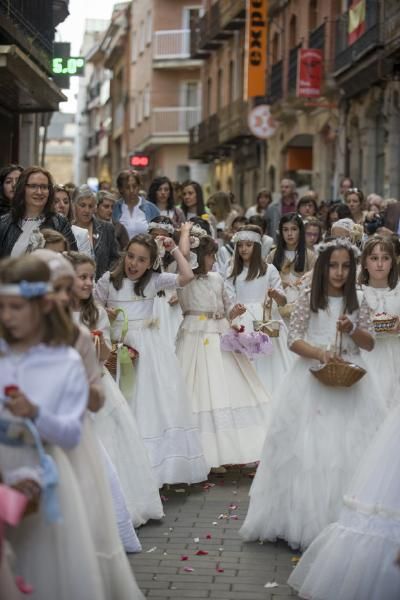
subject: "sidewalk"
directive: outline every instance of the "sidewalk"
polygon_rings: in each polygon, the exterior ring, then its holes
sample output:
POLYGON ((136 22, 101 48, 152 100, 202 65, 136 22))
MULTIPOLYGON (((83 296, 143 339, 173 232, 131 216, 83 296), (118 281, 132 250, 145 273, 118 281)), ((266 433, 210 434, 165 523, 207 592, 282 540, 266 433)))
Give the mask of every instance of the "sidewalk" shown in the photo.
POLYGON ((233 468, 225 475, 212 475, 208 483, 189 487, 173 485, 169 490, 163 489, 166 518, 161 522, 152 522, 137 530, 143 549, 143 553, 129 556, 139 586, 147 597, 162 600, 205 598, 221 600, 292 600, 298 596, 285 584, 298 558, 298 554, 292 551, 283 543, 244 543, 237 534, 246 514, 252 469, 233 468), (264 587, 275 582, 278 586, 264 587))

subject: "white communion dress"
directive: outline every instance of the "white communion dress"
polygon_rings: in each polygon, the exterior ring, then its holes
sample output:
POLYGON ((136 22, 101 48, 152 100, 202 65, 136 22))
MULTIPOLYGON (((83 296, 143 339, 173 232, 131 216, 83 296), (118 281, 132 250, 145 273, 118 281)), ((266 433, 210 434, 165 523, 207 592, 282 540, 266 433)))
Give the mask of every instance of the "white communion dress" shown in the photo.
MULTIPOLYGON (((271 425, 266 437, 260 464, 250 490, 250 503, 247 516, 239 534, 247 540, 275 540, 282 537, 294 548, 306 548, 327 524, 337 519, 343 494, 373 436, 386 415, 384 401, 368 373, 357 383, 349 388, 327 386, 319 382, 308 370, 316 361, 298 356, 277 393, 280 402, 275 402, 271 425)), ((343 298, 328 297, 328 307, 315 313, 310 310, 310 290, 303 290, 296 305, 291 319, 288 342, 290 346, 299 339, 323 349, 333 348, 335 343, 337 319, 343 312, 343 298)), ((348 316, 363 330, 372 330, 368 306, 359 294, 360 308, 348 316)), ((364 366, 359 350, 349 335, 343 335, 343 359, 364 366)))
POLYGON ((270 416, 270 399, 263 387, 252 364, 243 354, 222 351, 220 347, 221 334, 229 331, 229 324, 225 316, 232 304, 224 288, 223 280, 219 273, 211 272, 205 276, 197 277, 183 289, 177 290, 184 317, 177 337, 177 353, 192 400, 192 410, 199 428, 206 458, 211 468, 227 464, 242 464, 256 461, 260 458, 262 446, 270 416))
MULTIPOLYGON (((400 353, 400 338, 398 333, 377 333, 375 347, 372 353, 361 352, 368 369, 375 377, 389 410, 400 403, 399 388, 400 390, 400 371, 398 362, 400 353)), ((400 282, 394 289, 384 288, 374 288, 370 286, 363 286, 364 296, 373 314, 382 313, 387 313, 394 316, 400 316, 400 282)))
MULTIPOLYGON (((234 282, 230 276, 225 282, 225 286, 232 304, 237 303, 245 304, 246 313, 235 319, 234 323, 245 327, 245 331, 254 331, 253 321, 262 321, 263 315, 263 303, 268 300, 267 294, 269 287, 285 295, 278 270, 272 264, 268 264, 266 273, 258 278, 247 281, 248 267, 244 268, 234 282)), ((287 346, 287 328, 279 313, 275 301, 272 310, 271 319, 278 321, 280 337, 272 337, 273 350, 272 355, 256 357, 253 362, 258 375, 266 390, 273 395, 281 382, 293 361, 293 356, 287 346)))
POLYGON ((337 521, 324 529, 308 549, 289 578, 289 584, 300 592, 300 596, 312 600, 398 600, 400 596, 400 566, 395 561, 399 559, 400 540, 400 405, 389 414, 364 456, 344 497, 342 508, 337 521))
MULTIPOLYGON (((129 321, 129 329, 124 341, 139 352, 139 357, 136 361, 136 380, 130 401, 130 405, 149 456, 159 487, 165 484, 180 483, 196 483, 206 479, 209 470, 204 458, 198 431, 190 411, 190 403, 178 361, 170 346, 161 336, 157 326, 153 319, 153 303, 158 291, 167 288, 176 288, 178 275, 167 273, 160 274, 154 273, 144 290, 144 297, 137 296, 134 291, 134 282, 125 278, 120 290, 115 289, 108 272, 96 283, 95 298, 104 306, 124 309, 129 321)), ((120 314, 114 324, 113 334, 119 339, 123 318, 120 314)))
MULTIPOLYGON (((136 423, 135 418, 130 409, 118 386, 106 368, 103 368, 101 381, 103 386, 105 397, 105 403, 102 409, 96 413, 91 414, 94 424, 95 431, 111 460, 119 479, 128 511, 135 527, 142 525, 150 519, 161 519, 164 513, 158 489, 158 484, 151 466, 147 452, 136 423)), ((102 331, 106 342, 111 348, 109 319, 104 307, 98 306, 99 316, 96 328, 102 331)))
MULTIPOLYGON (((3 390, 7 385, 17 385, 30 401, 39 407, 39 417, 34 421, 45 446, 45 451, 52 456, 58 471, 58 482, 56 489, 62 520, 50 523, 42 511, 42 497, 40 511, 25 517, 17 527, 7 529, 7 535, 15 554, 15 572, 33 586, 32 600, 54 599, 67 600, 74 598, 81 600, 108 600, 103 591, 102 580, 80 487, 63 450, 79 444, 82 426, 81 419, 87 405, 88 389, 85 373, 78 353, 72 348, 38 345, 21 354, 13 354, 2 340, 0 346, 0 405, 5 401, 3 390)), ((25 446, 16 447, 0 444, 0 471, 5 482, 10 485, 24 478, 32 478, 29 472, 37 473, 41 484, 41 469, 39 465, 38 451, 28 441, 25 446)), ((20 420, 3 408, 0 411, 1 418, 14 421, 16 429, 20 420)))

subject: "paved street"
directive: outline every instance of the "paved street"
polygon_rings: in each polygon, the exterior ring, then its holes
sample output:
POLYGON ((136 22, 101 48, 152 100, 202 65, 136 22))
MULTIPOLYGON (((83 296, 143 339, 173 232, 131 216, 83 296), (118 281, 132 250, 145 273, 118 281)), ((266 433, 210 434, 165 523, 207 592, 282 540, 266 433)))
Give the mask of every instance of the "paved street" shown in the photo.
POLYGON ((129 557, 139 585, 148 598, 157 598, 161 600, 204 598, 220 600, 292 600, 298 596, 285 583, 297 560, 298 556, 283 543, 270 544, 244 543, 238 535, 238 530, 246 514, 248 503, 248 495, 253 469, 243 468, 234 468, 225 475, 212 475, 208 484, 189 487, 183 486, 173 486, 163 490, 166 518, 161 522, 151 522, 137 531, 143 547, 143 553, 129 557), (264 587, 268 584, 277 583, 277 587, 264 587))

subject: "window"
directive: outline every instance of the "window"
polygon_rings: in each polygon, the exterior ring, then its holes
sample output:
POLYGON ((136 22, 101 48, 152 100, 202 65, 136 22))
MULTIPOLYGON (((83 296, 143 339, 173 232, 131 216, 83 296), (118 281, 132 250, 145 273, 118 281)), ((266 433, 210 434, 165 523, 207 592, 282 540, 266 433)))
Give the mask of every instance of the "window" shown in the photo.
POLYGON ((208 117, 211 115, 211 111, 212 93, 212 80, 210 76, 207 81, 206 100, 206 105, 205 116, 208 117))
POLYGON ((308 17, 309 21, 309 30, 310 32, 316 29, 318 21, 318 0, 310 0, 309 5, 309 13, 308 17))
POLYGON ((218 111, 222 108, 223 104, 223 69, 219 67, 218 72, 218 81, 217 86, 218 84, 217 95, 217 111, 218 111))
POLYGON ((145 28, 143 20, 140 24, 139 37, 139 54, 141 54, 144 52, 145 46, 145 28))
POLYGON ((279 50, 279 35, 276 31, 273 36, 272 43, 272 48, 271 52, 272 56, 272 64, 274 64, 278 62, 279 50))
POLYGON ((137 123, 139 124, 142 122, 143 118, 143 94, 141 93, 140 92, 138 96, 137 107, 137 123))
POLYGON ((134 64, 137 60, 138 53, 137 38, 137 32, 135 31, 132 32, 132 37, 131 41, 132 45, 131 50, 131 59, 134 64))
POLYGON ((147 45, 151 44, 152 38, 152 15, 151 11, 148 11, 146 17, 146 43, 147 45))
POLYGON ((150 90, 149 86, 146 86, 143 96, 143 114, 144 118, 149 118, 150 116, 150 90))
POLYGON ((289 25, 289 48, 293 48, 296 46, 297 40, 297 20, 295 15, 292 15, 289 25))

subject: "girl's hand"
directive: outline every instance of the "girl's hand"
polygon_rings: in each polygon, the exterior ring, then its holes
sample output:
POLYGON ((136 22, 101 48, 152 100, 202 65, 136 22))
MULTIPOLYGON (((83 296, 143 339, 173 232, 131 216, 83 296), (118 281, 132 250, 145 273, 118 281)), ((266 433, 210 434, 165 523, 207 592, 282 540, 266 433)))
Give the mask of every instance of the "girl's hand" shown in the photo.
POLYGON ((171 237, 163 236, 157 236, 155 241, 162 243, 162 244, 166 251, 171 252, 177 247, 174 241, 171 237))
POLYGON ((338 331, 343 333, 350 334, 353 330, 353 323, 347 315, 341 315, 338 320, 337 323, 337 329, 338 331))
POLYGON ((104 403, 104 399, 102 394, 99 388, 96 384, 91 384, 89 388, 89 392, 88 409, 92 412, 98 412, 102 408, 104 403))
POLYGON ((190 221, 187 221, 181 225, 180 232, 183 233, 190 233, 191 230, 194 224, 194 223, 190 221))
POLYGON ((118 314, 116 309, 112 308, 106 308, 106 311, 110 321, 114 321, 116 319, 117 315, 118 314))
POLYGON ((17 388, 13 386, 13 388, 8 390, 6 387, 5 393, 8 399, 5 403, 5 405, 12 414, 16 416, 25 418, 34 419, 38 414, 38 407, 27 399, 27 397, 17 388))
POLYGON ((272 288, 269 288, 267 293, 268 297, 275 301, 278 305, 279 306, 285 305, 286 303, 286 296, 277 290, 272 288))
POLYGON ((331 351, 330 350, 326 350, 320 349, 318 353, 318 355, 317 359, 318 359, 320 363, 326 364, 329 362, 344 362, 344 360, 340 357, 339 357, 331 351))
POLYGON ((38 483, 31 479, 23 479, 12 485, 12 488, 18 491, 27 497, 29 501, 35 504, 39 503, 41 493, 41 489, 38 483))
POLYGON ((242 304, 238 304, 234 305, 230 312, 229 317, 232 320, 239 316, 240 316, 246 312, 246 307, 242 304))
POLYGON ((178 302, 178 297, 176 293, 175 293, 169 298, 168 303, 171 307, 172 306, 176 305, 178 302))

